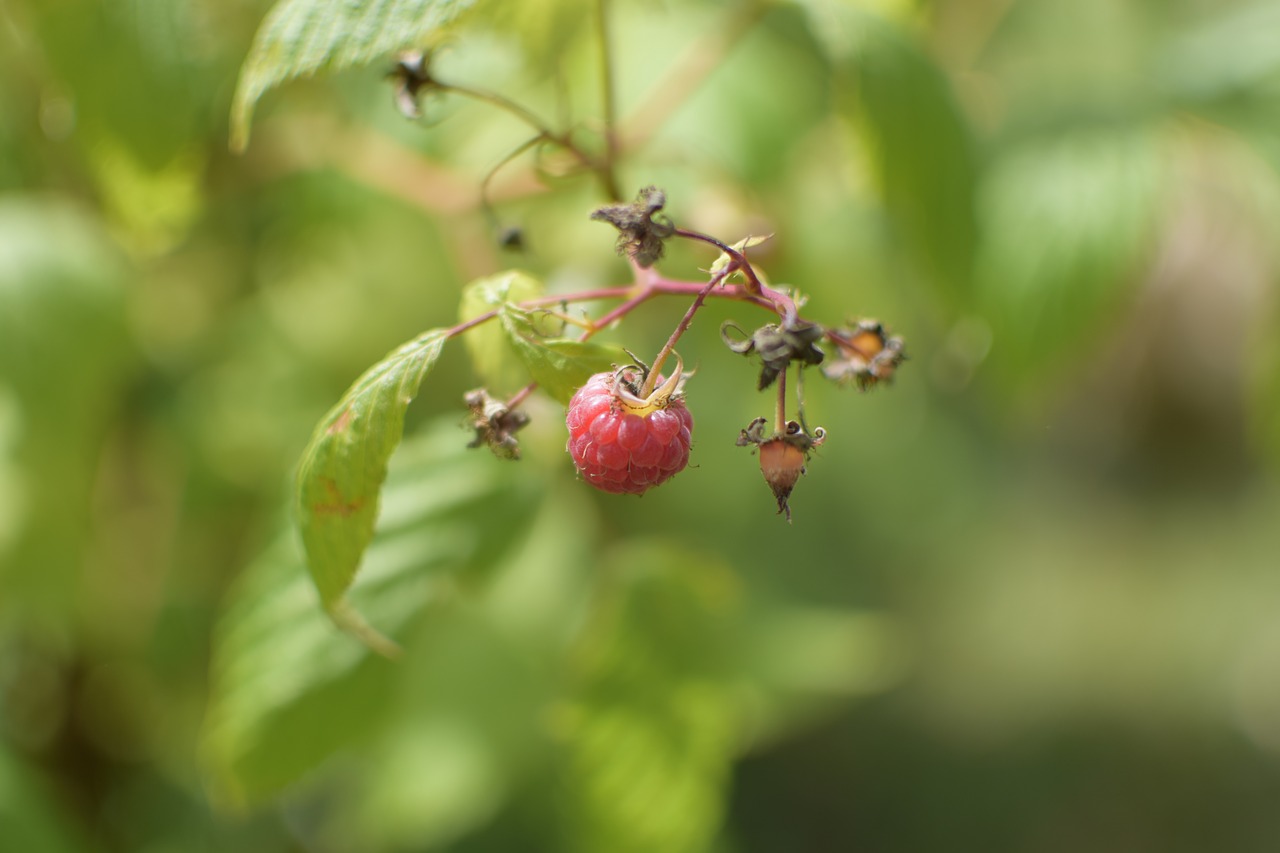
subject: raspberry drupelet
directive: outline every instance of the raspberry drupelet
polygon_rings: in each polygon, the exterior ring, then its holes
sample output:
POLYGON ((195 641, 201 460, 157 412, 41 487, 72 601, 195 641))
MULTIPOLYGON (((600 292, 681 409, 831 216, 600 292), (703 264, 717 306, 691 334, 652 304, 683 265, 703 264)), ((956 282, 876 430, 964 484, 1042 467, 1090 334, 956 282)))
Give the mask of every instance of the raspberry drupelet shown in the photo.
POLYGON ((693 420, 679 392, 681 372, 678 366, 670 379, 656 378, 657 388, 646 398, 639 397, 637 372, 631 368, 595 374, 573 395, 565 418, 569 433, 568 449, 579 472, 588 483, 606 492, 640 494, 664 482, 686 467, 689 455, 693 420))

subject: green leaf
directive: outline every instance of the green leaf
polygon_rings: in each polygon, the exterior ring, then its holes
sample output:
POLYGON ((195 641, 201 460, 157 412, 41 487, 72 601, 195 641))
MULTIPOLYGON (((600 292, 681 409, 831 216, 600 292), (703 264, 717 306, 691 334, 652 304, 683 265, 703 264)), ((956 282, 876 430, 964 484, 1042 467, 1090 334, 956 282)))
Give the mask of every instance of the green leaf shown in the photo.
POLYGON ((438 358, 446 340, 446 331, 436 328, 399 347, 358 379, 317 427, 302 457, 297 483, 296 508, 310 572, 325 608, 342 618, 353 615, 342 607, 342 597, 353 581, 364 553, 373 535, 379 504, 379 494, 387 474, 388 461, 401 439, 406 408, 438 358))
MULTIPOLYGON (((521 359, 508 342, 508 333, 496 322, 490 322, 464 333, 463 338, 475 370, 486 388, 496 397, 507 397, 529 383, 530 376, 521 359)), ((464 288, 460 304, 459 315, 460 322, 468 322, 487 313, 496 311, 508 303, 517 303, 540 297, 545 291, 540 281, 521 271, 508 271, 473 281, 464 288)))
POLYGON ((279 0, 262 22, 240 74, 231 113, 231 145, 234 150, 243 150, 248 142, 253 107, 266 91, 287 81, 326 69, 335 70, 366 64, 397 50, 425 46, 444 28, 472 6, 475 0, 370 0, 356 3, 349 0, 279 0))
POLYGON ((836 93, 847 115, 858 124, 869 147, 885 205, 899 235, 932 282, 946 293, 967 290, 976 231, 974 196, 977 167, 975 147, 966 118, 962 115, 946 78, 915 36, 894 22, 832 0, 798 0, 808 11, 814 33, 828 47, 836 72, 836 93))
MULTIPOLYGON (((744 255, 751 248, 767 242, 774 235, 770 234, 761 236, 750 236, 733 244, 732 248, 744 255)), ((709 272, 713 275, 719 274, 729 266, 731 259, 727 253, 722 252, 709 268, 709 272)), ((739 272, 735 272, 731 279, 735 277, 740 279, 744 276, 739 272)))
POLYGON ((993 326, 999 364, 1006 370, 1028 374, 1058 358, 1071 358, 1103 329, 1110 312, 1122 304, 1146 258, 1157 221, 1166 170, 1160 137, 1144 128, 1087 128, 1024 144, 995 161, 981 190, 980 211, 983 237, 977 257, 978 295, 993 326))
POLYGON ((631 359, 621 347, 567 338, 544 338, 539 336, 537 316, 507 303, 500 310, 501 328, 506 333, 508 341, 532 377, 545 392, 562 403, 568 404, 573 395, 593 374, 607 370, 616 365, 630 363, 631 359))
POLYGON ((615 554, 605 567, 612 586, 598 602, 595 617, 580 639, 573 692, 561 723, 567 750, 562 789, 567 850, 624 852, 657 850, 685 853, 708 850, 720 824, 731 760, 738 746, 742 720, 731 642, 741 598, 733 575, 715 560, 655 543, 635 545, 615 554))
POLYGON ((1236 97, 1252 90, 1265 97, 1280 70, 1280 7, 1270 0, 1225 5, 1221 11, 1163 42, 1154 66, 1157 78, 1167 92, 1184 103, 1197 104, 1236 97))
MULTIPOLYGON (((320 608, 296 536, 285 533, 260 556, 237 581, 215 632, 210 707, 202 740, 202 762, 218 797, 230 805, 252 805, 283 789, 339 751, 378 733, 387 723, 389 702, 406 667, 380 658, 336 628, 320 608)), ((502 559, 532 522, 530 507, 540 505, 543 481, 521 466, 500 465, 465 448, 464 434, 451 418, 408 440, 392 459, 383 496, 383 510, 360 577, 349 593, 355 606, 400 641, 425 609, 455 598, 463 573, 480 572, 502 559)))

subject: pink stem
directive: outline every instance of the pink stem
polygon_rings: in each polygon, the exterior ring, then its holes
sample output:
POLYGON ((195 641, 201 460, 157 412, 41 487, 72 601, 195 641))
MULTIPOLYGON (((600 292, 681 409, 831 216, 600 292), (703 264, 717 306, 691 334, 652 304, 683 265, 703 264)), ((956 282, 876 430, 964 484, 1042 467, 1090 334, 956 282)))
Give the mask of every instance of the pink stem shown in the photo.
MULTIPOLYGON (((730 254, 731 264, 704 283, 664 278, 654 268, 644 269, 634 265, 638 285, 604 288, 538 297, 519 303, 520 307, 531 308, 557 304, 630 297, 594 322, 579 338, 584 341, 607 328, 646 302, 660 295, 693 295, 695 299, 658 355, 650 373, 654 378, 680 338, 690 326, 694 315, 709 296, 747 302, 777 313, 787 322, 797 317, 795 302, 785 294, 762 285, 749 265, 739 252, 703 234, 693 237, 716 245, 730 254), (733 273, 741 270, 748 279, 748 285, 729 285, 718 288, 733 273), (758 288, 758 292, 752 289, 751 282, 758 288)), ((453 338, 497 317, 499 312, 495 308, 448 329, 445 338, 453 338)), ((509 411, 519 405, 536 389, 538 383, 532 383, 514 394, 506 404, 509 411)))
POLYGON ((657 377, 665 361, 673 351, 677 342, 690 326, 694 315, 717 285, 721 283, 729 273, 725 270, 715 275, 699 292, 668 340, 655 359, 648 376, 642 386, 640 396, 645 397, 651 394, 657 382, 657 377))

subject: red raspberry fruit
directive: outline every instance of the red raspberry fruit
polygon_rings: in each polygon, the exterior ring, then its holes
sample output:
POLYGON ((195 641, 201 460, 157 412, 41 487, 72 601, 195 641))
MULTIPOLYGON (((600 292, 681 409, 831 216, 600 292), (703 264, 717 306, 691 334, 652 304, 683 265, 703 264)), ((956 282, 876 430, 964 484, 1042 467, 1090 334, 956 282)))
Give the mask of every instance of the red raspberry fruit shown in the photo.
POLYGON ((657 378, 657 388, 647 399, 637 396, 635 371, 604 372, 593 375, 574 395, 567 410, 566 421, 569 432, 568 449, 579 472, 588 483, 606 492, 640 494, 664 482, 686 467, 690 449, 693 420, 678 391, 680 371, 678 366, 671 379, 657 378))

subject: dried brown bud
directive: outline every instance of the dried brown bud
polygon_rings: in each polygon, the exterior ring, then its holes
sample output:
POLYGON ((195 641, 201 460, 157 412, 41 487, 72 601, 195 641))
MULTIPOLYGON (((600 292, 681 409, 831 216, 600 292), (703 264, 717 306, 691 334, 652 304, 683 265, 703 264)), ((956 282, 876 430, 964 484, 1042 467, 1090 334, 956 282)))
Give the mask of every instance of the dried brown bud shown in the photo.
POLYGON ((663 241, 674 233, 675 227, 667 217, 658 215, 665 205, 666 199, 665 192, 652 185, 640 191, 635 202, 628 204, 618 204, 601 207, 591 214, 591 220, 608 222, 620 231, 617 243, 617 253, 631 256, 640 267, 648 268, 661 258, 664 248, 663 241))
POLYGON ((475 430, 476 438, 467 445, 473 449, 485 444, 498 458, 512 460, 520 459, 519 443, 514 434, 529 423, 529 418, 523 411, 510 411, 504 403, 493 398, 484 388, 468 391, 463 398, 471 413, 467 424, 475 430))
POLYGON ((743 340, 733 340, 728 333, 731 328, 744 335, 743 330, 730 320, 721 325, 722 340, 733 351, 744 355, 759 354, 763 363, 758 385, 759 391, 769 387, 793 360, 812 365, 821 364, 825 354, 815 345, 826 335, 823 328, 811 322, 797 320, 787 324, 769 324, 761 327, 743 340))
POLYGON ((823 367, 823 374, 831 380, 843 383, 856 383, 860 390, 867 390, 879 383, 891 381, 897 368, 906 358, 903 338, 888 335, 882 324, 874 320, 860 320, 850 329, 833 330, 829 336, 836 344, 841 356, 823 367))
POLYGON ((395 67, 388 76, 393 82, 393 93, 396 107, 404 117, 412 120, 421 119, 422 113, 418 94, 435 83, 429 72, 430 53, 418 50, 406 50, 398 54, 395 67))
POLYGON ((801 475, 805 473, 809 451, 823 443, 826 436, 826 431, 819 427, 811 435, 797 421, 788 421, 784 431, 765 435, 766 418, 761 417, 756 419, 741 432, 737 442, 738 446, 757 445, 759 449, 759 460, 762 473, 776 500, 779 513, 785 513, 787 520, 791 520, 789 497, 801 475))
POLYGON ((790 522, 790 513, 788 498, 800 476, 805 472, 805 453, 782 437, 774 437, 761 444, 759 450, 759 458, 761 470, 777 501, 778 511, 786 513, 786 517, 790 522))

